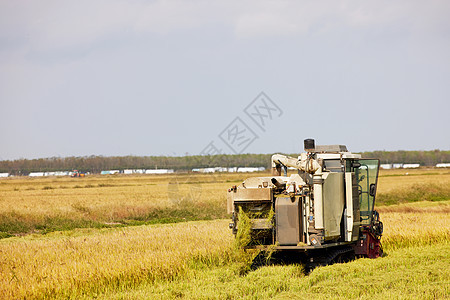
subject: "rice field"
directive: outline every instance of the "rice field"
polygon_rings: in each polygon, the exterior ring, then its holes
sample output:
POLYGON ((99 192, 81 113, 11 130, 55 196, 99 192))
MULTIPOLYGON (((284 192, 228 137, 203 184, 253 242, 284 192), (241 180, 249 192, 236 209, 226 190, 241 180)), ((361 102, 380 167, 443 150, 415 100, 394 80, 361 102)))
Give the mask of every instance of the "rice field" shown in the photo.
POLYGON ((450 297, 450 199, 445 188, 450 184, 450 174, 444 170, 413 170, 408 175, 386 171, 381 174, 378 193, 388 198, 402 190, 433 183, 433 195, 439 194, 441 198, 378 207, 385 230, 382 241, 387 256, 374 260, 362 259, 347 263, 318 268, 306 277, 301 265, 267 266, 249 272, 249 265, 255 253, 235 250, 225 211, 225 189, 245 178, 249 174, 231 174, 216 176, 119 176, 72 178, 9 179, 0 181, 0 225, 6 238, 0 239, 0 299, 80 298, 123 299, 261 299, 324 298, 361 299, 374 297, 404 299, 444 299, 450 297), (16 217, 24 223, 15 232, 11 230, 16 217), (56 225, 51 229, 40 228, 53 220, 56 225), (58 223, 64 217, 73 223, 58 223))
POLYGON ((0 235, 7 236, 41 232, 45 233, 60 230, 67 230, 83 227, 105 228, 114 226, 177 222, 191 220, 198 220, 226 218, 226 202, 225 191, 229 186, 238 182, 243 174, 239 174, 224 177, 179 175, 165 176, 93 176, 82 178, 13 178, 0 181, 0 235))
POLYGON ((85 293, 90 296, 119 288, 131 287, 139 283, 160 280, 169 280, 182 275, 193 265, 199 264, 218 265, 228 263, 232 255, 230 245, 232 238, 226 230, 226 221, 200 222, 179 224, 140 226, 103 230, 79 230, 70 233, 60 232, 44 236, 31 236, 6 239, 0 242, 2 260, 0 271, 0 294, 2 298, 59 297, 77 296, 85 293))

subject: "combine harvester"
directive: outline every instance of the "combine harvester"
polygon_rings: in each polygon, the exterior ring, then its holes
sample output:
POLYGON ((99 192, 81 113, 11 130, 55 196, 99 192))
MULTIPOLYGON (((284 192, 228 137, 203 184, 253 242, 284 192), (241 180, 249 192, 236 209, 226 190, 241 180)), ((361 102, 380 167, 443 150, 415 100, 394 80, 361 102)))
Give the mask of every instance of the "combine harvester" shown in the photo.
POLYGON ((317 266, 352 260, 356 257, 378 258, 383 252, 380 241, 383 230, 383 225, 374 206, 379 166, 379 159, 362 159, 361 155, 348 152, 345 145, 315 146, 314 139, 305 139, 304 144, 306 153, 301 153, 298 159, 278 154, 272 156, 272 177, 254 177, 246 179, 243 183, 228 190, 227 200, 228 212, 232 214, 232 222, 229 226, 238 237, 247 236, 246 248, 275 251, 273 257, 282 261, 299 260, 305 264, 308 270, 317 266), (287 176, 287 168, 295 168, 299 173, 287 176), (284 168, 284 176, 280 175, 284 168))

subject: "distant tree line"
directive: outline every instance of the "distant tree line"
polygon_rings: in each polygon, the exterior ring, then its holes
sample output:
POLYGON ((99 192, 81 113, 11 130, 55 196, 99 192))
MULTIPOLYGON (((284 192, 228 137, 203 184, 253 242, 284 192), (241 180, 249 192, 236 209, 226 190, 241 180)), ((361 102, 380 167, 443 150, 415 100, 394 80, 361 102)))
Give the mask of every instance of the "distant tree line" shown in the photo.
MULTIPOLYGON (((194 168, 217 167, 270 167, 270 160, 271 154, 248 154, 203 156, 184 156, 180 157, 162 156, 117 156, 109 157, 99 156, 77 157, 66 157, 62 158, 58 157, 35 159, 28 159, 8 160, 0 161, 0 173, 9 173, 13 175, 26 175, 32 172, 40 172, 63 171, 77 170, 83 172, 99 173, 104 170, 145 169, 173 169, 177 171, 189 171, 194 168)), ((418 163, 424 166, 433 166, 438 163, 446 162, 450 162, 450 151, 432 150, 434 151, 383 151, 365 152, 361 153, 364 158, 376 158, 380 159, 381 163, 418 163)))
POLYGON ((450 151, 433 150, 431 151, 383 151, 363 152, 361 156, 368 158, 375 158, 380 159, 380 164, 404 163, 409 164, 413 163, 417 163, 423 166, 434 166, 439 163, 450 163, 450 151))
POLYGON ((32 172, 40 172, 63 171, 77 170, 83 172, 99 173, 103 170, 145 169, 173 169, 179 171, 189 171, 194 168, 217 167, 215 166, 228 167, 242 166, 251 167, 259 167, 268 165, 271 154, 241 154, 239 155, 192 156, 175 157, 167 156, 117 156, 109 157, 99 156, 77 157, 66 157, 62 158, 58 157, 35 159, 30 159, 8 160, 0 161, 0 173, 6 172, 15 175, 26 175, 32 172))

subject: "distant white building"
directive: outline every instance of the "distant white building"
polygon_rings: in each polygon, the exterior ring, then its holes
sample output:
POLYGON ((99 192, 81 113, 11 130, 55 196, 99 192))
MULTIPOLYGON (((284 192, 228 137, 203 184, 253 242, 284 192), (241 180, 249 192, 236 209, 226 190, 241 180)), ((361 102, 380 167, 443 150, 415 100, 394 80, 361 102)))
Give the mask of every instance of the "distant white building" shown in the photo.
POLYGON ((450 163, 439 163, 435 165, 437 166, 435 167, 441 168, 445 168, 450 167, 450 163))
POLYGON ((70 172, 68 171, 58 171, 54 172, 55 174, 55 176, 68 176, 70 172))
POLYGON ((118 170, 104 170, 106 171, 101 171, 101 175, 109 175, 118 174, 121 172, 118 170))
POLYGON ((4 178, 9 176, 9 173, 0 173, 0 178, 4 178))
POLYGON ((44 172, 32 172, 28 174, 30 175, 28 176, 33 177, 40 177, 44 176, 44 172))
POLYGON ((191 170, 194 172, 205 173, 213 173, 215 172, 215 168, 195 168, 191 170))
POLYGON ((383 169, 391 169, 392 168, 392 164, 380 164, 380 168, 383 169))
POLYGON ((237 171, 238 172, 252 172, 263 171, 266 169, 263 167, 239 167, 237 171))
POLYGON ((236 168, 216 167, 212 167, 210 168, 196 168, 192 169, 193 172, 206 173, 224 172, 236 172, 234 171, 238 169, 236 168))
POLYGON ((175 171, 172 169, 147 169, 146 171, 145 169, 145 174, 165 174, 172 173, 175 171))
POLYGON ((420 166, 420 164, 403 164, 403 168, 419 168, 420 166))
POLYGON ((145 170, 143 169, 125 169, 124 171, 123 169, 123 174, 128 174, 126 175, 135 174, 145 174, 145 170))
POLYGON ((395 169, 402 168, 403 166, 403 164, 399 163, 395 163, 391 166, 395 169))
POLYGON ((69 171, 53 171, 49 172, 31 172, 29 175, 29 176, 34 177, 51 176, 68 176, 73 174, 73 172, 69 171))
POLYGON ((231 172, 229 173, 238 172, 252 172, 263 171, 266 169, 263 167, 232 167, 228 168, 222 167, 214 167, 209 168, 196 168, 192 169, 193 172, 206 173, 225 172, 231 172))

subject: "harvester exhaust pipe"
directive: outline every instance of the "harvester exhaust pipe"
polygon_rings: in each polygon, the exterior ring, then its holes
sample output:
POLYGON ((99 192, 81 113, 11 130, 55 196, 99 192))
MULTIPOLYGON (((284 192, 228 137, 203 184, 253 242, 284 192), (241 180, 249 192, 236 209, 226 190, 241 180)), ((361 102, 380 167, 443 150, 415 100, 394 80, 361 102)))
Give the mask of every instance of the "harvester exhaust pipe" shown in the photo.
POLYGON ((285 186, 285 182, 284 184, 280 182, 275 178, 272 178, 271 180, 272 184, 273 184, 278 188, 284 188, 285 186))
POLYGON ((315 150, 315 140, 313 139, 305 139, 304 142, 304 150, 307 152, 314 152, 315 150))

